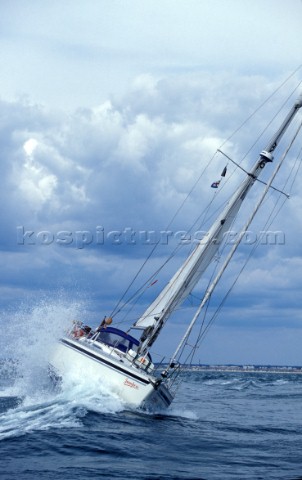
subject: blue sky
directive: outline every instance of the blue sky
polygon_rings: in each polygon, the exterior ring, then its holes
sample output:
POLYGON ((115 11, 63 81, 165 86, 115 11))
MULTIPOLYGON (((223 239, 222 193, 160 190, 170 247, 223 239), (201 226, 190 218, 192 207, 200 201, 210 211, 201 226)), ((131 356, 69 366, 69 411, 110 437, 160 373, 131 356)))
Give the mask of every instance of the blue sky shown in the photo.
MULTIPOLYGON (((71 314, 95 325, 114 306, 150 251, 140 235, 139 241, 131 242, 131 232, 153 231, 157 233, 164 229, 216 148, 286 79, 297 70, 264 110, 227 144, 228 151, 239 158, 253 142, 253 138, 301 79, 301 32, 302 2, 298 0, 227 0, 204 0, 44 1, 3 0, 0 9, 0 50, 2 65, 0 81, 1 229, 1 321, 18 322, 28 308, 38 311, 44 305, 45 322, 51 320, 54 305, 61 306, 62 325, 71 314), (121 238, 113 232, 124 232, 121 238)), ((197 355, 197 360, 207 363, 247 363, 302 364, 301 264, 300 217, 302 199, 298 181, 289 200, 272 228, 285 233, 285 245, 261 246, 244 272, 197 355)), ((174 230, 186 230, 210 195, 208 185, 222 167, 220 162, 208 170, 205 184, 199 185, 174 225, 174 230)), ((158 343, 159 352, 171 352, 193 311, 186 305, 170 322, 169 342, 164 334, 158 343)), ((142 310, 178 266, 180 258, 176 258, 135 308, 142 310)), ((147 267, 147 273, 157 269, 167 250, 164 244, 147 267)), ((225 289, 240 267, 242 249, 225 279, 225 289)), ((266 138, 255 150, 255 155, 265 147, 266 138)), ((246 162, 253 163, 253 150, 246 162)), ((217 294, 223 295, 223 284, 217 294)))

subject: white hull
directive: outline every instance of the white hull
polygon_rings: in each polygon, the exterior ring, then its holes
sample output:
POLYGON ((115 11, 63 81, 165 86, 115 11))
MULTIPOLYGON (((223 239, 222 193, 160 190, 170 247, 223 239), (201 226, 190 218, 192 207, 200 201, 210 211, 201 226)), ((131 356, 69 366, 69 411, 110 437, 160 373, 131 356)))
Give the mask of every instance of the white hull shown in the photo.
POLYGON ((151 409, 156 409, 167 408, 173 400, 173 397, 166 386, 153 376, 148 374, 135 366, 124 358, 118 358, 106 353, 95 347, 91 343, 66 337, 61 339, 54 355, 50 362, 56 373, 63 376, 70 373, 80 379, 88 377, 102 382, 109 387, 113 394, 117 394, 120 399, 130 406, 151 409))

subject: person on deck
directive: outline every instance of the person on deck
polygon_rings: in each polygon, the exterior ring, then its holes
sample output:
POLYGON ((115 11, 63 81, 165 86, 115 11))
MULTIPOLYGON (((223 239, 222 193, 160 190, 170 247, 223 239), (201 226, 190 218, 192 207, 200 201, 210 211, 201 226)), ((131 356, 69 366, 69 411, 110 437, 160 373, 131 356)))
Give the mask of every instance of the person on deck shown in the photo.
POLYGON ((105 328, 112 323, 112 318, 110 317, 106 318, 108 317, 105 316, 100 325, 97 327, 96 332, 98 332, 104 328, 105 328))

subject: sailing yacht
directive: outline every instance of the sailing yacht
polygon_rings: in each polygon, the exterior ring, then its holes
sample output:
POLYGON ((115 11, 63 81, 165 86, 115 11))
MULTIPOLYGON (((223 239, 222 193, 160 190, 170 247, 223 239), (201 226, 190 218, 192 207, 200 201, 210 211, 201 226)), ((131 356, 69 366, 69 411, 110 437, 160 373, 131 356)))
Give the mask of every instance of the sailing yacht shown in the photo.
POLYGON ((271 167, 275 164, 273 154, 285 132, 302 105, 302 95, 294 103, 278 130, 266 147, 260 154, 251 171, 245 171, 245 177, 240 185, 232 195, 207 232, 168 283, 140 317, 133 324, 132 329, 140 331, 139 338, 129 333, 114 327, 111 318, 105 318, 100 327, 95 330, 77 322, 73 326, 60 341, 51 362, 52 366, 61 377, 69 372, 76 373, 81 377, 87 376, 103 383, 124 402, 130 406, 151 409, 167 408, 173 400, 175 393, 175 378, 179 370, 178 355, 188 339, 201 311, 207 303, 222 275, 232 258, 241 241, 243 234, 239 235, 204 294, 202 300, 169 362, 160 368, 154 364, 150 352, 152 346, 161 332, 168 319, 190 294, 213 260, 226 234, 230 229, 251 188, 258 181, 266 184, 258 201, 242 229, 244 234, 254 218, 270 188, 284 160, 285 155, 278 161, 269 179, 266 183, 258 178, 267 166, 271 167))

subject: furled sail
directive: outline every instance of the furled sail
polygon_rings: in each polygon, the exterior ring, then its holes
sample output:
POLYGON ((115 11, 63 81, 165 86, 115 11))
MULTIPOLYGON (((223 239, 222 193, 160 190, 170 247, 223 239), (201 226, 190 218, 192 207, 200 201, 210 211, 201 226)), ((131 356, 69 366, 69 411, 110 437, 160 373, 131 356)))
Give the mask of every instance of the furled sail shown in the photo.
POLYGON ((198 281, 213 259, 217 252, 225 235, 229 230, 241 206, 243 200, 250 187, 256 179, 252 177, 248 177, 240 189, 228 203, 223 212, 209 230, 204 236, 191 254, 186 260, 159 295, 135 324, 136 328, 145 328, 154 326, 160 318, 162 320, 167 318, 173 310, 174 310, 180 305, 193 289, 198 281))

